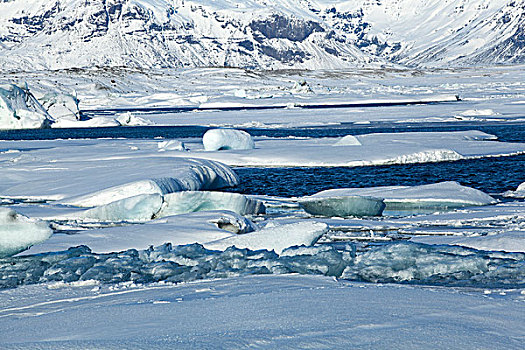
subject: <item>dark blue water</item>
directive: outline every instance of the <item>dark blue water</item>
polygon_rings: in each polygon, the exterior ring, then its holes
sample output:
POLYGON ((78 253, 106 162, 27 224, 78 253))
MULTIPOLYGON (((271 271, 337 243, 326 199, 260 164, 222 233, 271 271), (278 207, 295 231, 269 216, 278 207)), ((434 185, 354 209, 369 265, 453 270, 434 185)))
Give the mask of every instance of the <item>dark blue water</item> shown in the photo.
POLYGON ((235 172, 239 175, 241 184, 232 191, 243 193, 289 197, 309 195, 326 189, 352 187, 364 187, 406 185, 420 185, 444 181, 456 181, 463 185, 479 189, 488 193, 499 193, 509 190, 514 190, 521 183, 525 181, 525 155, 491 158, 434 163, 360 167, 347 168, 343 167, 323 168, 236 168, 235 172))
MULTIPOLYGON (((401 124, 378 122, 367 125, 346 124, 335 126, 303 128, 266 129, 254 128, 242 129, 254 136, 281 137, 293 136, 298 137, 340 137, 348 135, 359 135, 371 133, 392 133, 421 131, 426 132, 438 132, 472 130, 480 130, 497 136, 501 141, 512 142, 525 142, 525 124, 508 123, 483 124, 468 122, 440 123, 405 123, 401 124)), ((0 140, 37 140, 60 139, 85 139, 108 138, 149 139, 156 137, 175 138, 201 137, 210 127, 195 126, 145 126, 140 127, 79 128, 63 129, 11 130, 0 131, 0 140)))

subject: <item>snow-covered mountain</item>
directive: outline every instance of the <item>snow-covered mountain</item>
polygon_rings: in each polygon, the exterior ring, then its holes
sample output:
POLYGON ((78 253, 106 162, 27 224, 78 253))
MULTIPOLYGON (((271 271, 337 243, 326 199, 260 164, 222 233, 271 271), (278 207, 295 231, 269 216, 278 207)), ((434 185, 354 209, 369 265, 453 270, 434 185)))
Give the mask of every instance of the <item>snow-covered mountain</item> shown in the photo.
POLYGON ((280 69, 285 68, 328 69, 384 64, 389 61, 397 64, 430 66, 505 63, 525 63, 525 0, 317 0, 58 0, 0 0, 0 64, 3 70, 24 70, 103 66, 166 67, 231 66, 247 68, 280 69))

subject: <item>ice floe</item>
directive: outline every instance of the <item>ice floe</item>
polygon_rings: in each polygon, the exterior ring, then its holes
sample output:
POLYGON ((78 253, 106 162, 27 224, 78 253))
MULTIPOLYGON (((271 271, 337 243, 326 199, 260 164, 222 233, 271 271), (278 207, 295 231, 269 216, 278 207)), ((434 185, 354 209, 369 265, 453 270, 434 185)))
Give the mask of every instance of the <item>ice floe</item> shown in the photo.
POLYGON ((458 208, 462 207, 487 205, 496 203, 495 199, 481 191, 461 185, 458 182, 448 181, 439 183, 417 186, 390 186, 366 188, 353 188, 333 189, 320 192, 310 197, 313 198, 323 198, 339 196, 372 196, 384 199, 387 210, 436 209, 458 208))
POLYGON ((359 166, 437 162, 510 155, 525 153, 525 145, 521 143, 498 142, 494 136, 478 131, 459 131, 457 132, 416 132, 394 133, 377 133, 354 136, 346 138, 256 138, 257 148, 244 150, 204 151, 198 143, 185 143, 192 151, 192 157, 216 160, 232 166, 269 166, 274 167, 297 166, 359 166), (358 141, 361 145, 356 147, 358 141))
POLYGON ((385 208, 385 204, 382 199, 368 196, 350 195, 340 195, 342 196, 317 197, 311 198, 305 197, 299 200, 298 201, 300 206, 309 214, 321 216, 336 216, 340 217, 355 216, 380 216, 385 208))
POLYGON ((19 214, 10 208, 0 207, 0 257, 10 256, 25 250, 31 246, 45 241, 51 236, 52 231, 46 222, 31 219, 19 214))
POLYGON ((211 129, 204 134, 202 140, 205 151, 233 150, 246 150, 255 148, 255 145, 251 135, 244 131, 232 129, 211 129))

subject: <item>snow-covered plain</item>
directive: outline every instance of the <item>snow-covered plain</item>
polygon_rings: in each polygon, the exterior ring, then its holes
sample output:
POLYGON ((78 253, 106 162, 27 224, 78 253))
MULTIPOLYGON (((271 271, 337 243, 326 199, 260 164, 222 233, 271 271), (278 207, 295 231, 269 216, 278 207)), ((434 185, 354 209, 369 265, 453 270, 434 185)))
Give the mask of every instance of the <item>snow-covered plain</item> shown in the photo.
MULTIPOLYGON (((0 204, 45 226, 42 236, 54 230, 50 238, 13 257, 0 258, 0 284, 8 289, 0 290, 1 347, 96 348, 237 347, 414 348, 521 348, 525 335, 522 323, 525 261, 525 211, 519 188, 508 188, 506 200, 497 193, 488 194, 450 182, 415 187, 336 189, 312 197, 373 196, 388 206, 381 216, 311 215, 297 204, 306 198, 279 198, 204 191, 234 186, 240 181, 231 166, 352 166, 449 161, 463 159, 506 156, 525 152, 524 143, 501 141, 476 129, 460 132, 373 133, 335 138, 284 138, 254 137, 254 149, 206 151, 201 139, 117 139, 29 141, 0 141, 0 204), (406 206, 388 208, 389 202, 406 206)), ((219 127, 282 127, 349 123, 464 122, 522 122, 525 91, 522 66, 457 70, 378 70, 290 72, 262 72, 231 69, 162 70, 100 69, 55 72, 1 73, 3 82, 25 80, 35 96, 78 96, 81 110, 114 108, 122 110, 85 113, 91 120, 79 121, 65 110, 74 100, 55 98, 55 114, 64 113, 53 126, 166 125, 199 125, 219 127), (459 94, 464 101, 424 105, 314 109, 296 108, 301 104, 338 104, 371 99, 375 101, 420 100, 459 94), (287 109, 177 112, 125 110, 130 107, 246 107, 280 105, 287 109)))
POLYGON ((507 298, 497 293, 483 294, 482 290, 466 292, 442 288, 418 288, 395 285, 377 285, 339 281, 324 277, 288 275, 284 276, 261 276, 205 281, 175 285, 145 285, 124 284, 110 287, 87 282, 76 284, 58 282, 42 286, 25 286, 0 292, 0 326, 2 333, 1 346, 6 349, 33 348, 102 348, 109 349, 134 348, 163 349, 167 347, 188 348, 325 348, 372 347, 376 349, 411 348, 443 349, 460 347, 466 349, 493 348, 520 349, 523 341, 524 310, 523 297, 506 292, 507 298))

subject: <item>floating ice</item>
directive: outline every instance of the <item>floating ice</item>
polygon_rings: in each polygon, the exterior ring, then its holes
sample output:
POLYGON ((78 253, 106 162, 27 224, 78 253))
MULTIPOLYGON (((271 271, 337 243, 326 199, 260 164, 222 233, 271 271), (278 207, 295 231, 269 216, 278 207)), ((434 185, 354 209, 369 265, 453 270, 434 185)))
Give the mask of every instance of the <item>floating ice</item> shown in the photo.
POLYGON ((222 192, 194 191, 185 191, 172 193, 164 195, 164 204, 161 211, 156 216, 161 217, 175 215, 192 212, 208 210, 229 210, 237 213, 241 215, 254 214, 261 214, 265 213, 265 208, 262 202, 236 193, 222 192))
POLYGON ((79 121, 68 118, 62 118, 57 121, 50 126, 53 128, 81 128, 104 127, 117 127, 121 125, 117 120, 111 117, 97 117, 93 118, 79 121))
POLYGON ((158 146, 159 152, 168 151, 185 151, 187 150, 183 142, 176 140, 166 140, 158 143, 158 146))
MULTIPOLYGON (((67 282, 93 280, 105 283, 116 283, 128 281, 143 283, 163 281, 172 282, 184 282, 203 279, 232 277, 243 275, 300 273, 333 276, 346 279, 371 282, 396 282, 433 285, 468 286, 482 288, 525 288, 525 253, 481 252, 463 247, 433 246, 411 243, 394 243, 374 247, 362 253, 353 250, 341 252, 330 246, 294 247, 283 250, 280 255, 272 251, 229 248, 223 251, 208 250, 197 244, 182 246, 163 245, 145 250, 132 249, 118 253, 93 254, 87 246, 72 247, 66 251, 0 259, 0 288, 14 287, 18 285, 58 281, 67 282)), ((235 237, 250 237, 253 233, 235 237)))
POLYGON ((308 213, 314 215, 333 217, 334 216, 342 217, 353 216, 380 216, 385 208, 385 204, 382 199, 378 198, 363 196, 338 196, 336 197, 310 198, 304 198, 299 201, 300 206, 308 213))
POLYGON ((414 241, 427 244, 440 244, 457 245, 481 250, 492 251, 516 252, 525 253, 525 231, 507 231, 501 233, 470 237, 444 236, 424 236, 411 239, 414 241))
POLYGON ((210 129, 203 136, 202 142, 206 151, 229 150, 241 150, 254 149, 255 145, 251 135, 241 130, 229 129, 210 129))
POLYGON ((507 197, 521 198, 525 198, 525 182, 524 182, 520 184, 515 191, 508 191, 504 193, 504 196, 507 197))
POLYGON ((25 90, 13 84, 0 85, 0 129, 13 129, 40 128, 49 126, 53 121, 50 116, 44 108, 28 90, 26 86, 25 90))
POLYGON ((35 244, 41 243, 46 240, 51 236, 52 232, 47 223, 40 221, 33 220, 17 213, 10 208, 0 207, 0 257, 10 256, 20 252, 35 244))
POLYGON ((328 227, 325 223, 311 222, 296 223, 283 225, 266 228, 252 233, 234 236, 203 244, 207 249, 216 250, 224 250, 229 247, 234 246, 238 248, 247 248, 253 250, 261 250, 259 249, 273 250, 279 254, 285 249, 292 246, 307 245, 313 245, 322 235, 328 231, 328 227))
POLYGON ((496 200, 490 196, 478 190, 463 186, 456 182, 449 181, 439 183, 417 186, 392 186, 365 188, 354 188, 334 189, 320 192, 310 197, 321 198, 348 195, 375 196, 373 197, 383 198, 386 205, 386 210, 404 210, 427 209, 443 209, 485 205, 496 203, 496 200))
POLYGON ((351 135, 346 135, 334 144, 334 146, 358 146, 362 145, 360 141, 355 136, 351 135))

